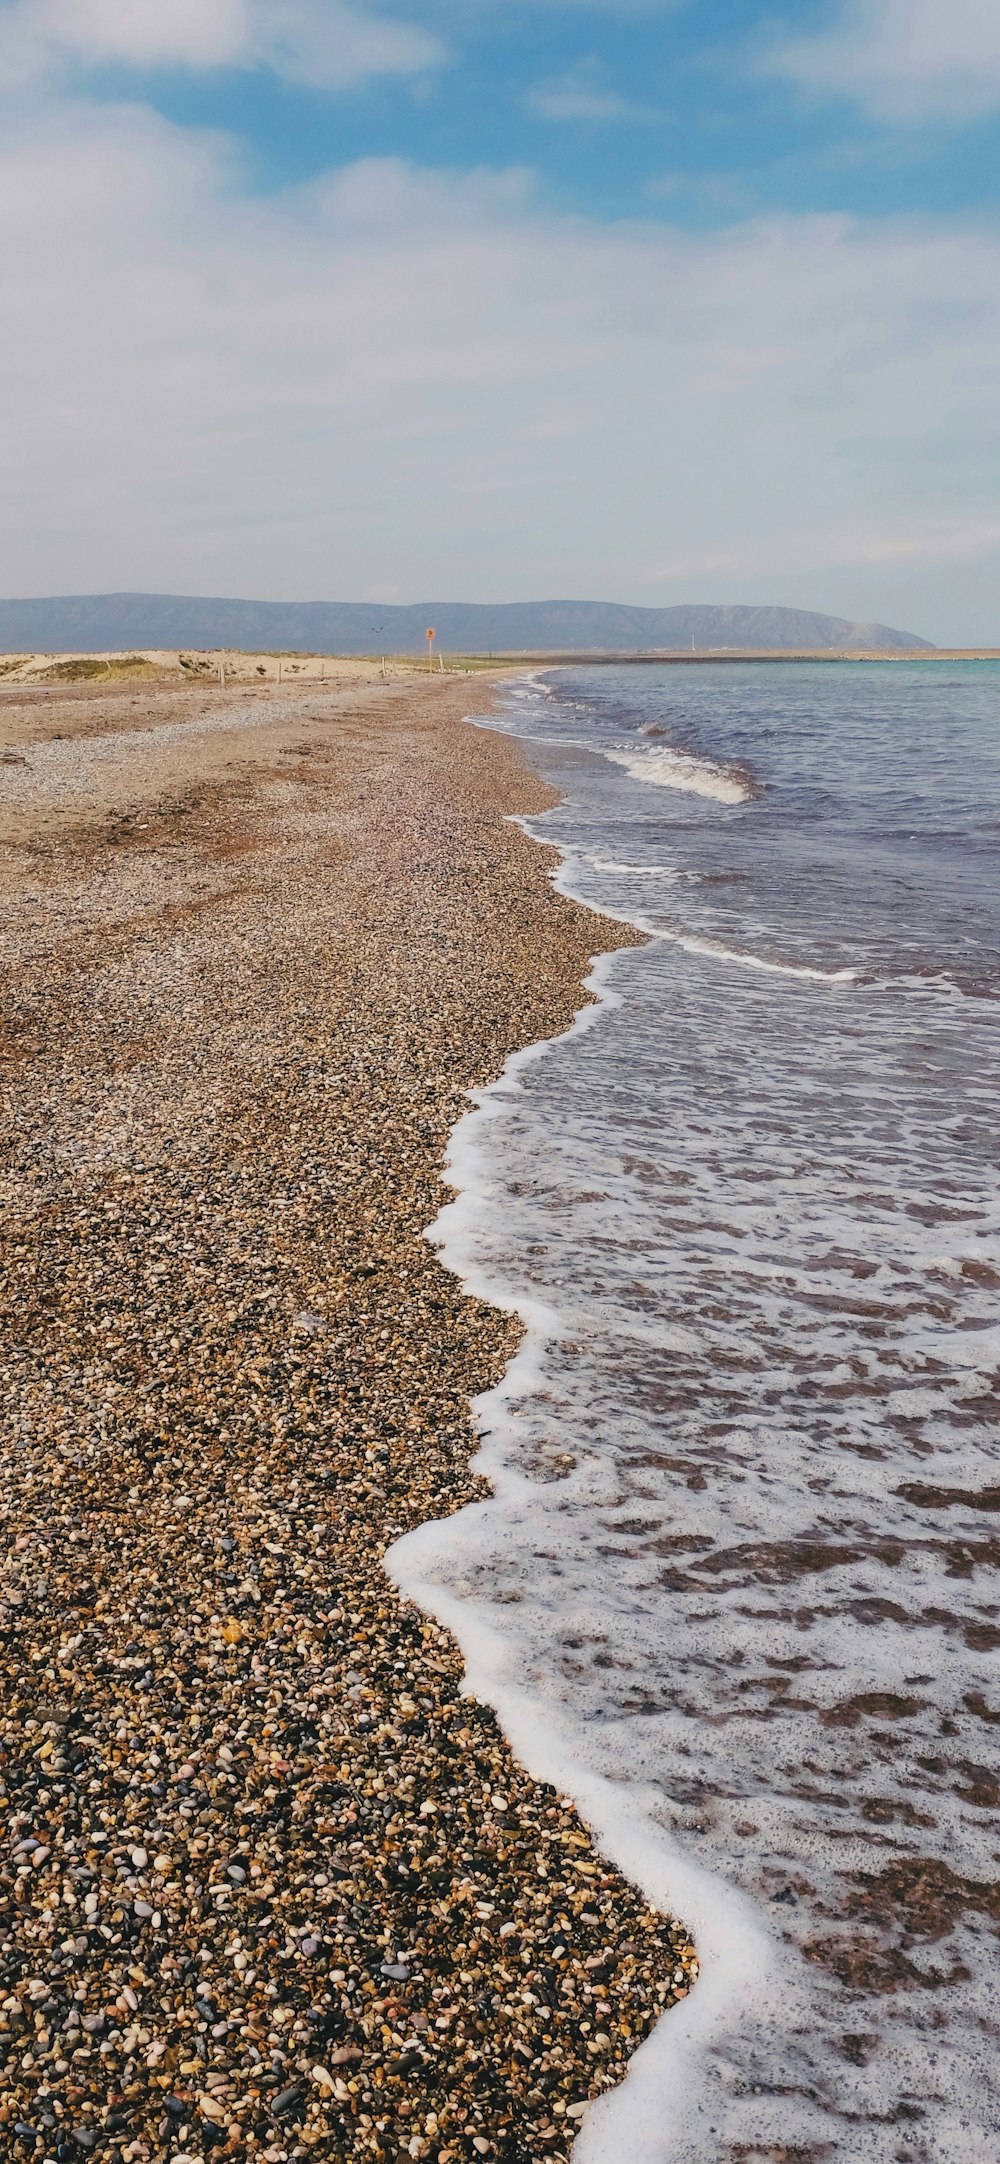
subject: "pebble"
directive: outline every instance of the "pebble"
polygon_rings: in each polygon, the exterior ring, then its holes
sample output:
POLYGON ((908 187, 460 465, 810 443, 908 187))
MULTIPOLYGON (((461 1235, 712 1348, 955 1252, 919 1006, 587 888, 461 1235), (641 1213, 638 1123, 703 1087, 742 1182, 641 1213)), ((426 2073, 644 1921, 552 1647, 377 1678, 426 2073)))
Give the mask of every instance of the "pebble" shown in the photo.
POLYGON ((502 817, 544 801, 508 739, 462 726, 468 687, 393 682, 377 708, 300 690, 284 697, 300 749, 273 774, 257 770, 236 731, 232 778, 144 811, 142 835, 92 826, 4 873, 56 929, 22 949, 18 909, 0 935, 5 1158, 0 1204, 0 1371, 6 1528, 0 1596, 0 2156, 20 2164, 76 2146, 110 2164, 285 2164, 293 2158, 564 2164, 589 2100, 619 2081, 651 2024, 697 1975, 695 1948, 593 1851, 573 1810, 516 1764, 490 1710, 463 1696, 463 1663, 445 1631, 395 1597, 381 1559, 399 1533, 481 1497, 468 1400, 497 1380, 517 1341, 511 1320, 465 1297, 422 1236, 440 1206, 443 1151, 468 1087, 496 1074, 510 1049, 567 1024, 593 947, 622 937, 552 893, 547 857, 502 817))

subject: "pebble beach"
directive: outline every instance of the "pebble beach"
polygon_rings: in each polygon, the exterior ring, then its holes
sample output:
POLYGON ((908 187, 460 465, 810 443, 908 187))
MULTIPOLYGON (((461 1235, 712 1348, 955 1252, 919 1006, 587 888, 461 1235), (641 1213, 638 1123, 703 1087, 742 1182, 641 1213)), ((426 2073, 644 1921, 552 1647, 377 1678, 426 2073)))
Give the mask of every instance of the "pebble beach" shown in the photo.
POLYGON ((550 802, 510 739, 466 724, 489 705, 488 681, 399 670, 384 681, 361 665, 310 685, 118 684, 5 690, 0 707, 0 1434, 3 1528, 0 1586, 0 2153, 13 2162, 366 2158, 564 2164, 590 2101, 623 2079, 633 2050, 698 1973, 693 1945, 596 1854, 572 1806, 513 1761, 492 1712, 463 1693, 463 1662, 452 1639, 394 1593, 381 1559, 399 1535, 478 1496, 469 1396, 495 1383, 518 1342, 511 1319, 468 1299, 423 1237, 441 1206, 444 1150, 469 1088, 495 1078, 511 1050, 569 1025, 591 955, 632 935, 554 894, 549 857, 508 820, 550 802))

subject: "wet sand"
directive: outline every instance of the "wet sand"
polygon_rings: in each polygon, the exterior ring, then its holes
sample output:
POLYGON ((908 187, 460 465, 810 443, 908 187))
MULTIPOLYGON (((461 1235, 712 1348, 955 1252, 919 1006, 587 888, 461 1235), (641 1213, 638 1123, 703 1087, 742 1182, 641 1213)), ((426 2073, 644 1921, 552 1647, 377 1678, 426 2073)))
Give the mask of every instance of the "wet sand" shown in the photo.
POLYGON ((589 955, 628 936, 552 894, 545 854, 502 818, 547 801, 508 739, 464 727, 463 713, 489 699, 483 683, 363 676, 330 687, 6 695, 0 713, 0 937, 4 1138, 0 1246, 3 1502, 0 1922, 0 2146, 11 2159, 383 2158, 564 2160, 590 2097, 615 2083, 656 2015, 694 1976, 693 1949, 593 1852, 573 1811, 511 1761, 492 1714, 465 1697, 455 1644, 392 1592, 380 1558, 397 1535, 476 1496, 468 1397, 500 1374, 515 1341, 510 1320, 466 1299, 421 1236, 440 1206, 442 1153, 468 1087, 496 1075, 509 1051, 569 1022, 589 955))

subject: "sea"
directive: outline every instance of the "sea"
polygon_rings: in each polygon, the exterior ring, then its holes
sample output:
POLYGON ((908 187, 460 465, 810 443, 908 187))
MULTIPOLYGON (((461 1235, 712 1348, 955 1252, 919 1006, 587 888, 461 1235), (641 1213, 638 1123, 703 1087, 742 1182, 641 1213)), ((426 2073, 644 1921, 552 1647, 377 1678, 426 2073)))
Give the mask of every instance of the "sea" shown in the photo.
POLYGON ((997 2013, 1000 1393, 1000 667, 930 662, 593 666, 509 682, 491 723, 522 739, 526 763, 560 792, 557 806, 523 824, 558 853, 558 889, 645 932, 646 943, 595 960, 589 1002, 568 1034, 515 1056, 454 1133, 449 1177, 457 1192, 430 1235, 471 1290, 524 1318, 525 1341, 499 1388, 476 1403, 489 1500, 408 1537, 389 1558, 395 1577, 458 1634, 476 1693, 494 1704, 520 1757, 577 1802, 603 1851, 694 1932, 703 1968, 689 2000, 663 2018, 620 2091, 591 2110, 574 2153, 582 2164, 995 2164, 1000 2154, 1000 2026, 997 2013))

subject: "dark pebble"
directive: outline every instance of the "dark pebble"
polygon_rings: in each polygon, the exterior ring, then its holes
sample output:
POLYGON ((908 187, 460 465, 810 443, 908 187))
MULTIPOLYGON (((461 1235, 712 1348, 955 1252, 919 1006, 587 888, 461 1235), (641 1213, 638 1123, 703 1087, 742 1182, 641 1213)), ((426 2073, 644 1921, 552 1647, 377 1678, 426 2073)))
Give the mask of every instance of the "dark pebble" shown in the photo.
MULTIPOLYGON (((151 725, 146 701, 44 706, 44 728, 141 729, 142 831, 112 834, 83 795, 72 824, 0 859, 0 1031, 6 1140, 0 1239, 0 1457, 7 1554, 0 1608, 0 1808, 19 1862, 0 1885, 0 2029, 9 2070, 0 2100, 0 2151, 36 2139, 23 2108, 51 2094, 66 2126, 92 2131, 103 2164, 168 2164, 175 2150, 257 2164, 269 2149, 321 2163, 565 2164, 584 2104, 618 2083, 649 2027, 697 1974, 691 1941, 596 1855, 574 1810, 515 1762, 491 1711, 465 1696, 463 1662, 447 1633, 394 1595, 382 1559, 397 1534, 483 1498, 468 1401, 497 1382, 519 1339, 512 1319, 466 1296, 423 1236, 441 1204, 443 1151, 470 1087, 496 1076, 511 1049, 567 1026, 592 952, 624 936, 553 893, 548 857, 503 817, 545 802, 509 738, 464 727, 468 681, 401 676, 370 688, 359 671, 351 689, 256 698, 220 745, 216 780, 196 780, 207 742, 205 692, 162 695, 151 725)), ((120 760, 100 763, 106 789, 138 770, 127 741, 120 760)))

